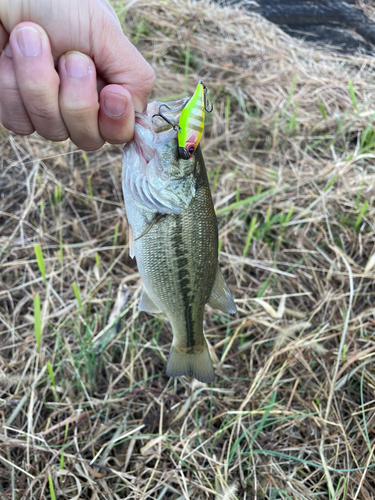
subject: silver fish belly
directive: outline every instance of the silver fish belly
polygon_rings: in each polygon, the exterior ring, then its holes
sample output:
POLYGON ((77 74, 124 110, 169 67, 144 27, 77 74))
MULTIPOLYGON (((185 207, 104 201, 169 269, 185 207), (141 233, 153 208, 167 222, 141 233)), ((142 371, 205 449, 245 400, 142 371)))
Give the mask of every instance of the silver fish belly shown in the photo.
MULTIPOLYGON (((228 313, 236 313, 236 307, 218 265, 218 239, 216 218, 202 153, 199 147, 190 160, 179 159, 177 152, 177 133, 172 129, 159 131, 149 116, 136 114, 135 139, 124 147, 123 172, 123 190, 128 221, 131 229, 130 254, 136 257, 139 271, 144 285, 138 309, 151 313, 165 313, 172 326, 173 340, 167 364, 167 376, 178 376, 190 374, 202 382, 213 382, 214 372, 203 330, 203 316, 206 303, 228 313)), ((182 109, 183 103, 168 103, 175 118, 182 109)), ((153 102, 148 108, 150 115, 156 106, 153 102)))

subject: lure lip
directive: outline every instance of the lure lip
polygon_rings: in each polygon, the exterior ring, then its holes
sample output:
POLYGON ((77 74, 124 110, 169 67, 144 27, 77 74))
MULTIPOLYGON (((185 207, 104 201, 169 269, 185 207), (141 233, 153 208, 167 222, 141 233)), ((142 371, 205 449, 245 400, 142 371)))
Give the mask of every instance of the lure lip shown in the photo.
POLYGON ((187 148, 182 147, 178 147, 178 153, 180 158, 186 160, 187 160, 191 157, 186 149, 187 148))

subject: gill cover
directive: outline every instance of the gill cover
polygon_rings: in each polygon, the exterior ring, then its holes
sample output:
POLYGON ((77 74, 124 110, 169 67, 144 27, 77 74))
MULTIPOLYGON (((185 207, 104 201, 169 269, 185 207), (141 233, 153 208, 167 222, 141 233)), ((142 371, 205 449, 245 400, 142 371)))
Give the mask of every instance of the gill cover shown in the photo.
POLYGON ((179 119, 178 146, 178 153, 181 159, 188 159, 192 157, 201 139, 203 132, 206 101, 204 92, 208 91, 201 80, 198 84, 194 94, 182 111, 179 119))

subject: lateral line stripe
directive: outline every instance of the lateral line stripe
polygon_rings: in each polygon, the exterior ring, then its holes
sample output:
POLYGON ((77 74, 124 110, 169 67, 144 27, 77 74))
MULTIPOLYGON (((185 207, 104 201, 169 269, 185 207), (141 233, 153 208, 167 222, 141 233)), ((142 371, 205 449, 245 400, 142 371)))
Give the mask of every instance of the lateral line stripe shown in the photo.
POLYGON ((186 256, 186 251, 182 234, 182 226, 181 221, 177 216, 176 223, 176 233, 174 237, 176 260, 178 268, 178 278, 179 288, 181 293, 184 306, 184 312, 187 348, 195 347, 194 328, 194 323, 192 315, 191 298, 190 278, 187 266, 188 264, 186 256), (181 267, 178 266, 179 260, 181 264, 181 267))

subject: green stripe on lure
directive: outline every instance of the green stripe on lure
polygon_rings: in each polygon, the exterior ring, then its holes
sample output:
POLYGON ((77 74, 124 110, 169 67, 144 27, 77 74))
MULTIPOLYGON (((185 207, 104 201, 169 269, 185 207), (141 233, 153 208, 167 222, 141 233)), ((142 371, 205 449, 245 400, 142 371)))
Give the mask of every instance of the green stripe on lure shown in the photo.
POLYGON ((210 112, 212 111, 212 106, 207 99, 207 88, 202 81, 199 82, 194 94, 182 111, 180 117, 178 125, 178 153, 180 158, 187 160, 192 157, 200 142, 203 132, 204 125, 205 111, 210 112))

